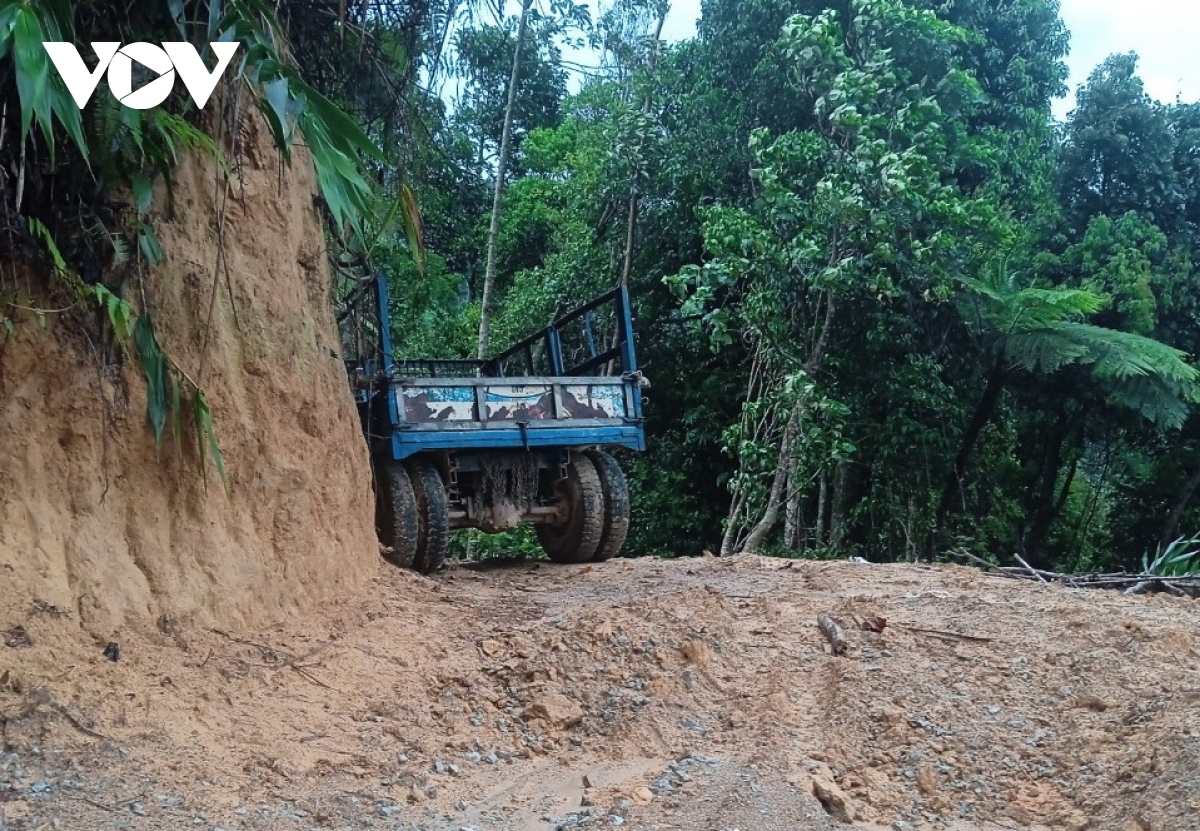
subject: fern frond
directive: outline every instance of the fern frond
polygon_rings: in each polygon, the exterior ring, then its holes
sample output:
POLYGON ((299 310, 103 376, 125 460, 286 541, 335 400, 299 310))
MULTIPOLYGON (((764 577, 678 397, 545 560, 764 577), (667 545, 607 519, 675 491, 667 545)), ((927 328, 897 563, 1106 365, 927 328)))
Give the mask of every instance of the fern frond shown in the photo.
POLYGON ((1069 365, 1085 362, 1089 355, 1089 348, 1063 328, 1050 326, 1031 330, 1011 332, 1002 342, 1001 346, 1005 360, 1032 372, 1053 373, 1069 365))

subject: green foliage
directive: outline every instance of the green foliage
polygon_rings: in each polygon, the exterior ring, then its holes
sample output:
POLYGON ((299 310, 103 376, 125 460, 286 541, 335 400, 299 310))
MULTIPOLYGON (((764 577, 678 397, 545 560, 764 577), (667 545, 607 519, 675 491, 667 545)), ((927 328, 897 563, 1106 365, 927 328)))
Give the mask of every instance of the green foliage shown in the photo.
MULTIPOLYGON (((456 113, 455 122, 472 141, 480 165, 499 149, 507 100, 513 55, 516 44, 515 33, 507 28, 485 25, 475 28, 463 29, 457 39, 456 48, 459 72, 468 85, 456 113)), ((534 25, 522 53, 522 70, 519 78, 513 124, 514 159, 518 160, 514 172, 519 174, 523 138, 532 130, 553 125, 558 119, 560 103, 566 91, 566 73, 561 67, 559 51, 553 40, 554 27, 534 25)))
MULTIPOLYGON (((169 419, 173 438, 179 444, 183 439, 184 421, 183 386, 187 386, 191 420, 202 473, 207 481, 207 458, 211 457, 223 485, 228 485, 222 454, 217 440, 210 406, 204 393, 174 365, 162 350, 150 314, 144 313, 138 316, 131 335, 147 382, 147 412, 154 435, 156 447, 161 449, 169 419)), ((114 323, 114 333, 120 334, 116 321, 123 321, 122 326, 128 326, 129 306, 109 294, 104 296, 104 302, 114 323)))
POLYGON ((69 275, 70 271, 62 254, 49 229, 41 221, 34 217, 27 217, 26 222, 30 231, 44 247, 45 252, 49 255, 53 269, 56 275, 63 277, 69 275))
MULTIPOLYGON (((340 237, 350 230, 351 244, 362 250, 365 219, 379 213, 370 164, 386 162, 361 125, 304 79, 289 61, 290 45, 273 9, 261 0, 175 0, 132 7, 119 14, 111 5, 2 0, 0 10, 0 70, 13 76, 19 99, 20 147, 31 144, 33 152, 13 155, 20 181, 36 183, 29 192, 55 195, 56 203, 22 198, 21 186, 8 210, 23 217, 31 239, 48 260, 51 272, 74 300, 94 299, 104 310, 118 343, 131 340, 147 381, 148 415, 156 445, 161 447, 169 419, 177 439, 182 435, 185 391, 202 458, 211 456, 223 482, 226 477, 207 398, 162 351, 148 309, 137 314, 93 272, 85 282, 79 275, 92 257, 91 240, 99 239, 110 245, 115 268, 161 264, 165 257, 152 217, 156 182, 162 182, 172 208, 174 168, 195 152, 214 157, 226 177, 232 174, 222 144, 187 105, 174 101, 148 111, 130 109, 101 93, 81 112, 50 62, 43 41, 75 41, 84 30, 92 40, 191 40, 203 49, 208 42, 236 40, 243 46, 225 81, 227 85, 245 84, 259 107, 285 160, 290 161, 293 144, 302 139, 312 155, 323 199, 340 237), (63 205, 84 217, 85 232, 63 220, 63 205), (108 203, 114 198, 127 201, 127 210, 113 218, 108 203), (135 251, 139 259, 131 264, 127 251, 135 251)), ((383 228, 398 214, 406 233, 409 251, 422 255, 420 219, 412 190, 401 187, 383 228)), ((4 314, 5 331, 14 329, 13 317, 4 314)), ((31 308, 43 323, 46 310, 31 308)))
POLYGON ((1148 216, 1161 228, 1176 229, 1183 207, 1173 165, 1175 141, 1166 109, 1147 95, 1138 74, 1136 54, 1112 55, 1094 71, 1078 94, 1077 105, 1066 125, 1067 140, 1063 148, 1060 169, 1060 180, 1067 215, 1076 230, 1083 228, 1090 219, 1101 214, 1115 218, 1134 210, 1148 216))
POLYGON ((198 458, 202 460, 202 469, 207 479, 207 466, 203 463, 206 448, 211 456, 219 477, 223 485, 228 486, 228 481, 221 452, 216 437, 210 406, 205 396, 201 390, 195 389, 192 396, 192 418, 198 445, 198 458))
POLYGON ((1112 311, 1096 322, 1144 335, 1153 335, 1158 323, 1158 296, 1172 288, 1173 279, 1167 262, 1168 240, 1161 230, 1138 214, 1131 212, 1114 219, 1104 215, 1095 217, 1089 222, 1081 240, 1068 248, 1058 263, 1066 279, 1112 297, 1112 311))
MULTIPOLYGON (((668 555, 716 550, 729 527, 742 540, 777 501, 778 521, 760 550, 785 556, 935 557, 956 541, 1005 557, 1015 549, 1037 565, 1138 568, 1130 553, 1156 549, 1172 563, 1196 543, 1165 544, 1200 521, 1200 423, 1193 356, 1200 353, 1200 105, 1151 101, 1130 55, 1109 58, 1090 76, 1067 123, 1054 132, 1050 102, 1065 91, 1067 35, 1054 0, 704 0, 698 39, 664 48, 651 42, 658 0, 619 0, 592 27, 579 6, 561 2, 533 20, 518 96, 512 181, 502 200, 494 341, 512 341, 621 279, 629 230, 639 355, 653 386, 646 409, 650 451, 624 461, 635 494, 629 552, 668 555), (569 96, 560 46, 582 32, 603 50, 600 68, 569 96)), ((12 210, 21 247, 35 251, 65 291, 68 309, 96 302, 118 342, 129 340, 146 370, 156 442, 195 429, 195 445, 223 471, 207 402, 158 346, 97 260, 131 272, 162 259, 155 195, 172 204, 171 172, 186 153, 208 154, 229 172, 228 147, 183 105, 139 114, 100 96, 81 114, 35 44, 87 31, 98 40, 237 39, 245 45, 226 83, 242 84, 287 158, 298 142, 310 147, 335 241, 339 281, 380 270, 389 275, 394 345, 403 358, 472 355, 493 175, 514 48, 513 19, 490 25, 453 4, 350 3, 336 12, 288 3, 281 22, 263 0, 165 0, 102 16, 97 5, 0 1, 0 67, 13 77, 10 114, 20 110, 29 186, 12 210), (452 108, 438 91, 450 76, 457 96, 452 108)), ((47 317, 21 290, 0 286, 0 328, 11 334, 18 319, 47 317)), ((526 532, 470 541, 476 556, 533 555, 536 541, 526 532)), ((15 140, 0 148, 7 171, 23 165, 15 140)))
POLYGON ((1180 428, 1190 411, 1189 405, 1200 400, 1200 372, 1188 364, 1184 353, 1143 335, 1096 326, 1082 320, 1106 307, 1108 298, 1083 290, 1019 287, 1015 275, 1001 267, 988 268, 983 279, 961 278, 969 292, 964 302, 963 314, 1003 360, 1029 371, 1051 374, 1071 365, 1085 366, 1119 404, 1132 408, 1150 420, 1167 428, 1180 428))
POLYGON ((138 319, 133 332, 134 343, 139 356, 147 382, 147 403, 148 415, 153 429, 156 446, 161 448, 162 441, 167 419, 167 391, 169 382, 166 357, 162 352, 157 340, 150 314, 142 314, 138 319))
POLYGON ((494 534, 487 534, 473 530, 452 535, 451 540, 450 557, 454 559, 480 562, 518 558, 524 560, 546 560, 547 558, 536 536, 533 525, 521 525, 515 530, 494 534))
POLYGON ((1187 578, 1200 576, 1200 537, 1185 538, 1180 537, 1159 550, 1153 561, 1144 555, 1142 563, 1142 575, 1165 578, 1187 578))
POLYGON ((753 209, 715 207, 704 212, 705 244, 712 258, 668 281, 684 297, 683 312, 707 329, 713 349, 730 348, 737 332, 754 344, 756 365, 767 380, 753 387, 731 448, 741 468, 732 481, 735 497, 755 509, 740 521, 754 520, 780 491, 762 477, 786 475, 790 490, 811 494, 815 479, 854 450, 828 415, 843 419, 853 411, 829 392, 839 384, 839 355, 829 355, 831 337, 839 342, 838 352, 864 350, 889 316, 891 302, 908 295, 933 304, 949 299, 954 272, 981 246, 1007 234, 998 208, 985 197, 957 189, 946 182, 963 160, 956 121, 945 114, 969 109, 981 97, 977 82, 956 66, 954 44, 970 41, 968 33, 929 14, 894 2, 851 3, 849 15, 832 10, 788 20, 779 47, 790 63, 792 88, 810 109, 810 127, 773 137, 765 129, 753 132, 750 141, 759 193, 753 209), (799 429, 793 427, 799 406, 804 411, 799 429))
POLYGON ((90 147, 84 136, 80 112, 61 78, 53 71, 42 42, 69 40, 74 33, 70 5, 59 1, 34 3, 27 0, 5 0, 0 6, 0 61, 11 54, 16 84, 20 99, 20 140, 24 143, 34 125, 39 129, 52 161, 56 150, 55 128, 63 129, 86 160, 90 147))
POLYGON ((477 306, 464 301, 462 276, 448 270, 444 261, 435 254, 428 254, 423 273, 409 255, 408 250, 394 245, 383 245, 376 251, 375 260, 388 276, 393 350, 398 359, 431 357, 464 358, 471 354, 477 320, 477 306))

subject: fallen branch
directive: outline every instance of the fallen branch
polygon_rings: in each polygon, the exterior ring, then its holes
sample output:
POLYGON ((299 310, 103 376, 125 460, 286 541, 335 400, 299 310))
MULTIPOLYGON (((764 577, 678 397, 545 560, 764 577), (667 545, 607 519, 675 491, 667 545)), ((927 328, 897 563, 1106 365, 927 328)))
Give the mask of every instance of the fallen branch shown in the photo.
POLYGON ((326 642, 301 655, 296 655, 282 649, 273 648, 261 643, 239 637, 218 629, 210 628, 209 631, 236 643, 253 647, 259 651, 266 662, 262 667, 274 670, 289 668, 306 680, 318 686, 341 694, 342 691, 320 680, 308 671, 319 664, 304 662, 326 649, 332 642, 326 642))
POLYGON ((292 662, 288 662, 288 666, 303 678, 323 688, 340 693, 344 692, 322 681, 307 671, 304 667, 298 666, 292 662))
POLYGON ((96 739, 112 742, 110 738, 87 727, 76 717, 72 714, 62 705, 51 700, 50 706, 61 715, 76 729, 82 733, 96 739))
POLYGON ((1100 589, 1119 590, 1127 594, 1143 594, 1151 592, 1163 592, 1182 597, 1200 598, 1200 577, 1165 578, 1147 574, 1113 573, 1098 573, 1074 575, 1033 568, 1017 555, 1020 566, 995 566, 968 552, 957 549, 953 554, 987 569, 986 573, 992 576, 1051 584, 1056 583, 1083 589, 1100 589))
POLYGON ((1048 583, 1044 576, 1031 566, 1029 564, 1019 553, 1014 552, 1014 556, 1017 561, 1031 574, 1040 582, 1044 584, 1048 583))
POLYGON ((965 550, 955 550, 952 553, 989 570, 995 568, 995 565, 965 550))
POLYGON ((976 642, 990 643, 993 639, 985 637, 975 636, 950 631, 929 629, 914 627, 902 624, 894 624, 908 631, 939 637, 976 642))
POLYGON ((209 627, 209 631, 236 643, 253 647, 259 651, 265 660, 272 662, 276 661, 279 656, 276 650, 261 643, 236 636, 223 630, 209 627))
POLYGON ((818 626, 823 634, 830 643, 831 651, 834 656, 842 656, 846 653, 848 646, 843 630, 830 615, 823 613, 817 617, 818 626))
POLYGON ((114 814, 119 813, 118 809, 109 806, 87 797, 83 796, 77 796, 76 799, 89 805, 114 814))

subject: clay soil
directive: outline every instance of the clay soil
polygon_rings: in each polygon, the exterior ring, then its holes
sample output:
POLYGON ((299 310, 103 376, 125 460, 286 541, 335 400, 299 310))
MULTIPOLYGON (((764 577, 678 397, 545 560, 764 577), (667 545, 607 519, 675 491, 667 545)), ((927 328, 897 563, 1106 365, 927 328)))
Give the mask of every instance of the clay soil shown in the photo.
POLYGON ((623 826, 634 829, 1095 829, 1099 831, 1188 831, 1200 827, 1199 604, 1162 596, 1136 597, 1019 583, 960 568, 706 558, 628 561, 576 568, 528 562, 452 569, 431 579, 385 568, 360 594, 263 631, 227 631, 169 618, 123 634, 116 663, 84 632, 74 612, 35 602, 20 619, 2 621, 8 646, 0 647, 4 752, 0 759, 0 827, 8 829, 469 829, 494 831, 623 826), (825 611, 844 625, 850 650, 833 657, 815 623, 825 611), (858 625, 879 615, 888 622, 880 634, 858 625))
MULTIPOLYGON (((138 361, 107 337, 97 314, 82 307, 64 315, 49 315, 46 328, 22 317, 13 337, 0 336, 0 618, 17 622, 34 598, 72 612, 72 620, 96 638, 123 640, 125 623, 153 621, 163 615, 193 618, 210 625, 256 627, 276 622, 362 586, 377 564, 367 452, 338 354, 321 220, 313 206, 315 174, 302 152, 290 168, 281 163, 261 122, 246 117, 228 186, 208 158, 189 158, 176 169, 173 205, 161 184, 151 217, 166 253, 163 263, 139 273, 107 274, 110 286, 152 319, 165 354, 208 395, 229 481, 219 485, 211 462, 199 456, 189 418, 178 442, 169 433, 157 449, 147 416, 145 379, 138 361)), ((14 283, 47 309, 68 305, 31 274, 14 283)), ((29 270, 27 264, 0 263, 0 284, 29 270)))

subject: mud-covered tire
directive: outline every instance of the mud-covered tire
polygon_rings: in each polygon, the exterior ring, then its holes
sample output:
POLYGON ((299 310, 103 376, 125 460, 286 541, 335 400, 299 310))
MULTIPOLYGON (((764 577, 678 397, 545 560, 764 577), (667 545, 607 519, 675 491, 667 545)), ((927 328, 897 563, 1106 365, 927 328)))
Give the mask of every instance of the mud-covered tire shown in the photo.
POLYGON ((599 476, 604 500, 604 519, 602 535, 596 551, 592 558, 593 562, 607 561, 619 553, 627 537, 631 520, 631 504, 628 483, 618 461, 609 453, 598 450, 588 451, 587 456, 593 463, 599 476))
POLYGON ((379 540, 385 549, 383 556, 390 563, 402 568, 411 568, 418 552, 419 540, 419 524, 417 503, 408 473, 402 465, 394 462, 380 462, 376 467, 376 524, 379 540))
POLYGON ((411 461, 406 465, 414 494, 418 524, 418 543, 412 567, 425 574, 435 572, 444 566, 448 552, 450 531, 448 496, 436 467, 428 461, 411 461))
POLYGON ((585 563, 591 560, 597 551, 604 530, 605 502, 599 473, 591 460, 585 454, 574 455, 567 471, 567 478, 559 483, 558 497, 565 502, 567 519, 558 525, 545 524, 537 526, 536 533, 542 548, 553 562, 567 564, 585 563))

